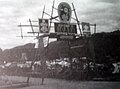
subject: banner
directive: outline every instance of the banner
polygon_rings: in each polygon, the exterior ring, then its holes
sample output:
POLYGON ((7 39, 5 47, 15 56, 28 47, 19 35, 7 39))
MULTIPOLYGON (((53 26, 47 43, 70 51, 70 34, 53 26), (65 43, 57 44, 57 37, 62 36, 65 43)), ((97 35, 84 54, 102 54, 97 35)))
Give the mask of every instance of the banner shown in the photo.
POLYGON ((49 24, 47 23, 49 23, 48 19, 39 19, 39 29, 40 33, 49 33, 49 24))
POLYGON ((38 39, 35 43, 35 47, 33 48, 39 48, 39 43, 38 39))
POLYGON ((35 42, 35 47, 33 48, 40 48, 47 47, 47 46, 49 42, 47 41, 49 41, 49 37, 48 36, 44 37, 38 38, 40 39, 35 42))
POLYGON ((22 53, 21 59, 19 60, 23 61, 27 61, 28 60, 26 54, 27 53, 22 53))
POLYGON ((84 36, 88 36, 91 35, 90 26, 90 24, 85 22, 82 22, 82 28, 83 34, 84 36))
POLYGON ((44 47, 47 47, 48 43, 49 44, 48 40, 49 42, 49 37, 47 36, 48 37, 44 37, 43 40, 44 47))

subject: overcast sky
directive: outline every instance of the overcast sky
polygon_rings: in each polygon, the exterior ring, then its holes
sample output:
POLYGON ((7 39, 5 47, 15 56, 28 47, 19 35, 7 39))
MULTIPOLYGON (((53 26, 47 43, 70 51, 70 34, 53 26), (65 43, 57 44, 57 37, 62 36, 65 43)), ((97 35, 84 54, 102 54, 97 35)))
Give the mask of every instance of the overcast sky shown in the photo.
MULTIPOLYGON (((23 24, 27 24, 28 19, 30 18, 33 20, 38 20, 38 18, 41 18, 42 12, 44 5, 46 5, 46 13, 47 11, 50 15, 53 0, 0 0, 0 48, 5 49, 7 49, 12 48, 16 46, 23 45, 30 42, 34 42, 34 38, 26 38, 22 39, 18 37, 15 37, 20 35, 20 28, 18 28, 18 24, 21 22, 23 24)), ((71 5, 73 2, 76 9, 78 17, 81 22, 85 22, 96 23, 97 25, 97 32, 110 32, 116 30, 116 28, 119 28, 120 22, 120 0, 56 0, 55 3, 55 7, 57 8, 59 3, 64 1, 65 2, 69 3, 71 5)), ((23 28, 24 31, 23 31, 26 36, 26 31, 31 30, 31 28, 23 28)), ((45 18, 47 18, 46 16, 45 18)))

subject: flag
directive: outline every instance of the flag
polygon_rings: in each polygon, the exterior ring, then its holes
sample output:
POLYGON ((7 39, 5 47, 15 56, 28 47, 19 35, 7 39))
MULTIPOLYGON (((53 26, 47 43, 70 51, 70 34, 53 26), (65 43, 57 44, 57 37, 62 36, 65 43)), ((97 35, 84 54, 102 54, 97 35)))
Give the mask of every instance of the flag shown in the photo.
POLYGON ((33 48, 38 48, 39 46, 39 42, 38 39, 35 43, 35 47, 33 48))
POLYGON ((36 41, 38 42, 35 42, 35 48, 47 47, 47 46, 49 42, 47 41, 49 41, 49 37, 47 36, 45 37, 38 38, 40 39, 36 41))
POLYGON ((47 36, 48 37, 44 37, 43 40, 44 47, 48 47, 47 46, 49 42, 49 37, 47 36))
POLYGON ((27 53, 22 53, 22 56, 20 60, 23 61, 27 61, 28 60, 26 54, 27 53))

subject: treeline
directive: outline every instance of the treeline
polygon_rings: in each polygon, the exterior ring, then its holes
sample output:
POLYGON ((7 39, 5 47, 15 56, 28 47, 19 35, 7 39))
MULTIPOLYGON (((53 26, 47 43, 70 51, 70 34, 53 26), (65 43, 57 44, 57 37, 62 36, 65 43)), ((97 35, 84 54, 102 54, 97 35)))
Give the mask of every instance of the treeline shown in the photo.
POLYGON ((106 57, 111 57, 112 59, 113 60, 108 60, 114 62, 119 62, 120 60, 120 31, 118 31, 120 30, 108 33, 99 33, 92 36, 92 39, 94 43, 94 47, 95 53, 96 62, 101 63, 106 62, 104 61, 108 61, 107 59, 106 57))
MULTIPOLYGON (((117 31, 106 33, 99 33, 92 35, 92 37, 87 40, 91 40, 91 42, 92 42, 95 55, 95 60, 97 63, 101 63, 106 61, 106 57, 111 57, 114 59, 111 61, 116 62, 114 61, 119 61, 120 57, 120 32, 119 30, 117 31)), ((89 46, 89 42, 85 42, 87 41, 83 39, 79 39, 75 41, 72 41, 71 43, 64 41, 59 41, 51 42, 48 47, 46 57, 47 55, 48 60, 53 60, 57 58, 63 58, 67 57, 78 58, 82 56, 86 56, 86 55, 91 57, 91 51, 89 51, 89 49, 91 46, 89 46), (84 45, 84 47, 73 48, 72 50, 72 47, 77 46, 81 46, 84 45), (86 49, 87 47, 88 49, 86 49), (85 51, 87 50, 87 52, 85 51)), ((15 61, 19 61, 22 55, 22 53, 26 53, 29 61, 34 59, 36 54, 42 54, 44 50, 45 49, 40 49, 38 53, 36 50, 38 50, 34 48, 34 46, 36 44, 32 44, 30 43, 25 45, 16 47, 11 49, 7 49, 3 51, 0 48, 0 60, 1 62, 6 61, 10 62, 15 61)), ((38 58, 37 60, 39 60, 38 58)))

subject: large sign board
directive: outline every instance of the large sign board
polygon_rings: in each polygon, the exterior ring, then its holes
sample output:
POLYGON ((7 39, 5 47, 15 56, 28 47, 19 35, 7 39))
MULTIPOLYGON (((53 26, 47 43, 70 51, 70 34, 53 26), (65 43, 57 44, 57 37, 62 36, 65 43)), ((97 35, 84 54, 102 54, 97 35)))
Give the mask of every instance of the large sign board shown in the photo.
POLYGON ((91 34, 90 28, 90 24, 85 22, 82 22, 82 27, 83 35, 86 36, 90 36, 91 34))
POLYGON ((76 24, 70 23, 69 24, 65 23, 54 23, 55 31, 55 32, 60 33, 65 33, 72 34, 76 34, 77 32, 77 28, 76 24))
POLYGON ((66 22, 70 22, 71 18, 71 11, 72 13, 70 5, 68 3, 64 2, 63 2, 59 4, 58 7, 58 14, 60 21, 66 23, 66 22))
POLYGON ((58 35, 57 39, 58 41, 62 40, 66 41, 70 40, 74 40, 75 39, 75 35, 69 35, 71 34, 66 35, 60 34, 62 35, 58 35))
POLYGON ((49 32, 49 28, 48 19, 39 19, 39 29, 40 33, 48 33, 49 32))

